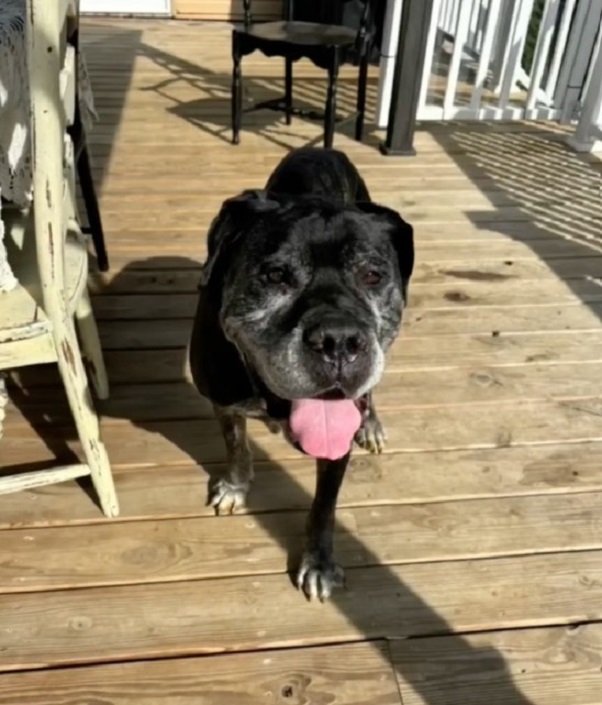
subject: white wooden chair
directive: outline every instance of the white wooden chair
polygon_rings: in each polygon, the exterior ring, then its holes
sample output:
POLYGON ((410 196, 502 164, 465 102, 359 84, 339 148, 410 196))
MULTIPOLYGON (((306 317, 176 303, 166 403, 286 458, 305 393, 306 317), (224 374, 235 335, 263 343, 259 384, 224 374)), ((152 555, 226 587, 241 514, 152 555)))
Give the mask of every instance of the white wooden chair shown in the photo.
MULTIPOLYGON (((76 97, 76 69, 75 52, 68 42, 68 25, 77 19, 77 4, 72 0, 27 0, 28 65, 30 81, 33 164, 33 208, 27 213, 2 209, 7 232, 10 263, 19 281, 18 288, 0 295, 0 370, 53 362, 58 364, 85 458, 85 463, 0 477, 0 494, 90 475, 104 514, 115 517, 119 510, 107 453, 101 440, 99 421, 92 402, 76 329, 99 397, 107 398, 109 390, 100 343, 87 289, 88 269, 88 250, 77 219, 73 145, 65 130, 73 121, 76 97)), ((0 427, 2 420, 2 403, 0 399, 0 427)))

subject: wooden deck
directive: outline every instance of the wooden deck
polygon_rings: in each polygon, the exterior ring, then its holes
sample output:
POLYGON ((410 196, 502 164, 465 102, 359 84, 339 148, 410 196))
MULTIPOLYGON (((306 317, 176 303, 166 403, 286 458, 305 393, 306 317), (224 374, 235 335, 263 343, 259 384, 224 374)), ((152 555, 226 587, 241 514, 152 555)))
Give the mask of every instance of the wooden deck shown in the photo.
MULTIPOLYGON (((102 421, 123 511, 118 521, 104 520, 84 485, 66 484, 0 498, 0 705, 277 705, 600 705, 602 694, 602 269, 600 163, 564 150, 561 127, 547 125, 431 126, 418 132, 416 159, 381 158, 375 132, 360 146, 342 133, 335 140, 357 162, 376 200, 399 209, 416 227, 417 265, 404 332, 394 348, 378 399, 391 436, 387 453, 379 459, 357 452, 340 500, 337 553, 348 570, 348 588, 325 605, 306 603, 286 577, 287 557, 300 547, 305 512, 313 493, 313 464, 257 425, 252 430, 258 473, 247 514, 218 519, 204 506, 207 476, 224 461, 224 450, 209 408, 187 382, 184 362, 206 229, 222 200, 243 188, 259 186, 287 149, 320 138, 321 128, 298 119, 288 128, 271 112, 248 115, 240 147, 229 146, 229 37, 226 29, 174 23, 90 20, 83 34, 101 121, 91 137, 112 266, 109 276, 95 276, 95 299, 113 390, 102 421)), ((53 369, 35 369, 16 383, 0 455, 2 466, 38 467, 78 451, 65 401, 53 369)), ((243 64, 250 95, 267 98, 281 83, 280 63, 255 57, 243 64)), ((304 67, 297 70, 296 94, 308 103, 322 101, 324 78, 304 67)), ((342 82, 341 107, 353 104, 352 81, 342 82)))

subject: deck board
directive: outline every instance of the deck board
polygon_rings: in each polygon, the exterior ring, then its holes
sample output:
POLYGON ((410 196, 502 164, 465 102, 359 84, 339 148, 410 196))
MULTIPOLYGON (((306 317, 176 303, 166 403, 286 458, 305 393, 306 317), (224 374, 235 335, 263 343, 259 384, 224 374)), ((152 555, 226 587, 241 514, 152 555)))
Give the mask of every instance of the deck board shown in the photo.
MULTIPOLYGON (((384 373, 383 383, 375 394, 378 410, 397 411, 418 407, 428 408, 457 404, 478 404, 532 401, 590 399, 593 395, 602 396, 602 362, 545 365, 512 365, 479 367, 449 367, 428 369, 429 385, 424 384, 424 367, 412 372, 393 360, 391 368, 384 373)), ((189 381, 168 383, 114 385, 110 398, 99 406, 106 418, 105 427, 115 419, 142 420, 196 418, 213 418, 213 410, 209 401, 200 396, 189 381)), ((13 397, 19 405, 10 407, 6 416, 15 423, 48 422, 66 425, 71 419, 66 397, 58 386, 38 387, 33 395, 25 385, 21 395, 15 388, 13 397), (52 407, 51 419, 47 412, 52 407)))
POLYGON ((269 702, 326 702, 330 705, 400 705, 399 694, 394 671, 388 660, 387 646, 382 643, 338 646, 324 648, 261 652, 204 658, 175 659, 21 674, 3 674, 0 680, 0 705, 23 703, 30 705, 57 705, 99 702, 115 705, 244 705, 269 702))
MULTIPOLYGON (((286 570, 299 549, 304 515, 313 495, 314 465, 260 425, 250 424, 257 474, 248 507, 240 517, 216 518, 205 505, 207 477, 221 469, 225 452, 209 407, 190 387, 185 358, 207 228, 223 200, 244 188, 258 188, 288 149, 321 139, 321 126, 297 118, 289 128, 273 113, 246 115, 240 147, 229 145, 229 93, 231 66, 228 29, 221 25, 93 18, 85 21, 82 38, 101 120, 89 137, 112 268, 92 277, 94 301, 114 396, 101 407, 103 432, 112 461, 122 513, 114 522, 103 519, 86 484, 68 483, 0 497, 0 704, 50 705, 97 700, 117 705, 262 705, 266 702, 313 702, 351 705, 599 705, 602 536, 602 213, 599 158, 571 153, 562 142, 572 127, 548 123, 420 125, 414 159, 386 159, 376 149, 383 135, 369 125, 363 145, 343 131, 335 139, 359 167, 375 200, 399 209, 415 228, 417 263, 402 335, 392 348, 379 399, 391 442, 382 457, 356 453, 341 494, 337 531, 339 555, 348 569, 348 586, 327 605, 308 605, 291 585, 286 570)), ((1 467, 39 468, 79 451, 56 371, 42 366, 16 375, 0 456, 1 467)), ((265 100, 282 90, 282 63, 253 55, 243 63, 248 95, 265 100)), ((295 67, 295 97, 308 107, 324 104, 325 78, 304 62, 295 67)), ((340 90, 341 113, 354 109, 354 69, 343 69, 340 90)), ((370 116, 376 102, 376 73, 371 70, 368 100, 370 116)))
POLYGON ((348 590, 339 592, 329 604, 308 604, 283 574, 261 575, 49 592, 0 595, 0 613, 3 617, 0 635, 0 671, 113 661, 294 647, 349 642, 361 639, 398 638, 535 626, 567 624, 602 619, 602 550, 470 561, 367 567, 348 570, 348 590))
MULTIPOLYGON (((421 471, 423 460, 421 454, 385 455, 377 459, 367 455, 353 457, 347 480, 342 489, 339 507, 414 504, 480 498, 597 491, 602 488, 599 470, 602 460, 602 443, 588 443, 577 446, 573 444, 496 449, 435 452, 430 457, 430 467, 428 475, 421 471)), ((142 519, 207 516, 211 512, 204 505, 207 475, 194 464, 139 466, 114 469, 123 504, 119 521, 142 519)), ((35 492, 16 494, 11 502, 4 501, 0 524, 4 528, 24 526, 64 525, 71 523, 106 523, 95 506, 76 484, 62 484, 43 488, 35 492)), ((268 511, 306 509, 311 501, 315 470, 310 460, 298 457, 289 461, 257 460, 255 488, 247 511, 254 513, 268 511)), ((211 471, 220 471, 220 464, 211 467, 211 471)))
MULTIPOLYGON (((602 443, 588 443, 577 446, 571 444, 437 452, 431 454, 428 472, 424 472, 422 455, 414 454, 353 457, 340 497, 339 508, 391 506, 477 499, 594 492, 602 490, 602 443)), ((121 507, 119 522, 208 516, 212 513, 205 505, 207 475, 190 463, 182 465, 140 466, 114 469, 121 507)), ((36 492, 20 493, 1 504, 0 528, 59 526, 74 524, 107 523, 79 485, 67 483, 42 488, 36 492)), ((254 513, 307 509, 311 501, 315 480, 315 469, 311 460, 298 457, 287 461, 259 461, 255 463, 256 477, 247 512, 254 513)), ((218 464, 210 469, 217 473, 221 468, 218 464)))
POLYGON ((404 705, 527 705, 540 702, 550 705, 597 705, 600 701, 600 674, 602 666, 602 627, 598 625, 586 625, 576 628, 538 629, 470 635, 464 640, 448 637, 443 637, 394 642, 391 646, 404 705))
MULTIPOLYGON (((468 310, 444 309, 408 310, 404 316, 405 341, 412 337, 429 337, 434 347, 448 336, 461 334, 494 336, 519 333, 554 331, 560 334, 567 331, 573 331, 577 334, 584 332, 595 332, 599 330, 598 314, 602 315, 602 303, 598 302, 586 305, 573 301, 569 304, 536 306, 530 305, 510 307, 499 306, 479 311, 479 316, 468 310)), ((186 347, 189 341, 192 317, 187 320, 169 318, 152 320, 126 320, 112 319, 99 326, 101 341, 107 350, 186 347)))
MULTIPOLYGON (((286 570, 288 547, 302 542, 306 512, 289 512, 258 516, 208 517, 185 520, 142 521, 129 525, 126 535, 121 524, 101 524, 80 528, 75 536, 71 527, 42 530, 16 529, 3 535, 3 552, 17 557, 0 573, 0 594, 118 585, 159 583, 241 576, 280 574, 286 570)), ((376 563, 380 565, 397 565, 449 560, 467 560, 571 551, 602 550, 602 493, 585 493, 574 496, 559 495, 493 499, 414 505, 355 508, 339 510, 337 548, 342 565, 349 569, 376 563)))
MULTIPOLYGON (((602 397, 569 400, 484 405, 476 404, 411 408, 404 413, 403 408, 383 410, 379 417, 387 429, 388 441, 384 453, 418 454, 423 471, 427 472, 432 462, 431 453, 437 451, 501 448, 512 446, 549 445, 565 442, 577 445, 592 441, 602 441, 602 397)), ((137 465, 184 464, 192 458, 203 467, 226 461, 226 453, 217 422, 212 419, 177 419, 141 421, 122 419, 107 420, 103 425, 103 438, 114 467, 133 467, 137 465)), ((55 457, 65 461, 79 447, 69 426, 33 427, 23 423, 14 423, 3 443, 6 454, 16 464, 47 462, 55 457), (40 433, 50 441, 44 444, 40 443, 40 433)), ((299 453, 279 434, 274 434, 263 422, 251 420, 248 425, 251 441, 251 451, 256 459, 292 460, 299 453)), ((357 457, 370 455, 359 448, 356 452, 357 457)))

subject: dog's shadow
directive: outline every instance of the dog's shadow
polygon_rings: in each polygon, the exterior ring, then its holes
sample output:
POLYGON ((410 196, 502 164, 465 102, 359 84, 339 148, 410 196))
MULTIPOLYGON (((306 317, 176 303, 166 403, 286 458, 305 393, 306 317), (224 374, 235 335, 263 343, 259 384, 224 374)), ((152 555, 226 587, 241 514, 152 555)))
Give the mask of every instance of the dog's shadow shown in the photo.
MULTIPOLYGON (((124 419, 148 433, 162 433, 166 442, 177 449, 177 454, 199 465, 212 482, 221 470, 219 462, 207 462, 206 445, 214 447, 220 433, 209 403, 200 397, 190 382, 187 367, 187 344, 196 302, 199 263, 186 258, 157 257, 131 263, 104 286, 100 277, 94 301, 115 398, 99 405, 103 416, 124 419), (133 346, 140 352, 139 369, 118 368, 125 355, 114 349, 133 346), (128 327, 128 319, 122 316, 137 317, 135 343, 115 336, 114 326, 128 327), (152 383, 145 383, 143 365, 154 357, 165 359, 160 374, 155 367, 151 372, 152 383), (161 388, 164 393, 163 408, 170 407, 172 420, 163 425, 150 418, 161 419, 161 388), (160 312, 156 311, 157 300, 153 293, 165 297, 160 312), (124 403, 124 382, 133 382, 128 387, 128 403, 124 403), (194 432, 195 419, 204 428, 204 434, 194 432), (126 300, 136 290, 135 307, 126 300), (148 294, 148 309, 144 310, 144 299, 148 294)), ((421 697, 424 705, 464 705, 478 700, 493 705, 532 705, 530 701, 518 691, 502 655, 495 648, 474 646, 469 640, 453 633, 454 628, 399 577, 395 568, 381 565, 378 557, 349 529, 337 522, 335 537, 335 553, 344 566, 348 556, 357 567, 347 569, 348 590, 334 592, 330 603, 344 615, 356 639, 375 641, 389 638, 394 663, 403 689, 410 687, 421 697), (435 634, 443 638, 432 651, 423 651, 428 664, 405 652, 403 639, 435 634), (424 677, 424 666, 427 672, 438 674, 433 680, 424 677)), ((261 460, 256 465, 256 476, 248 501, 248 509, 269 535, 288 553, 290 567, 296 564, 303 545, 305 514, 312 501, 312 494, 279 463, 266 457, 266 452, 250 438, 253 455, 261 460), (282 520, 282 511, 288 512, 286 521, 282 520)), ((13 399, 26 416, 31 407, 17 394, 13 399)), ((52 447, 59 456, 67 452, 67 445, 62 452, 54 441, 52 447)), ((136 349, 128 351, 128 356, 136 366, 136 349)), ((200 514, 207 497, 198 496, 200 514)), ((453 585, 454 563, 446 580, 453 585)), ((319 630, 312 640, 318 645, 321 641, 319 630)), ((300 609, 310 609, 302 604, 303 597, 299 595, 300 609)), ((50 434, 49 425, 43 434, 50 434)))

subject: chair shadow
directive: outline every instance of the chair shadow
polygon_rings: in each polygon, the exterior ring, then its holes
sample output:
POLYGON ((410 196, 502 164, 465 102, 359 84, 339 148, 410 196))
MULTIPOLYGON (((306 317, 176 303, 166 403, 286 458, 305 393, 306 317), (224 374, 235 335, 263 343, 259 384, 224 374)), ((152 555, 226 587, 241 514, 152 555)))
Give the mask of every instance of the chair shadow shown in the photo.
MULTIPOLYGON (((453 633, 455 628, 401 579, 394 567, 380 564, 379 558, 341 523, 337 522, 336 533, 337 554, 343 565, 351 563, 353 567, 347 567, 348 590, 335 592, 331 601, 363 641, 406 640, 435 634, 445 638, 443 664, 460 671, 478 674, 479 692, 489 705, 533 705, 517 690, 503 655, 494 648, 473 646, 468 639, 453 633)), ((166 442, 182 453, 206 473, 209 482, 220 469, 220 462, 207 462, 206 444, 220 434, 209 405, 188 381, 186 346, 191 327, 194 297, 187 296, 179 317, 170 323, 176 326, 178 346, 171 349, 173 364, 161 384, 171 407, 178 409, 177 419, 202 423, 204 434, 194 433, 188 423, 159 424, 141 419, 141 415, 161 420, 161 408, 149 414, 147 409, 156 407, 161 394, 144 395, 153 385, 137 384, 140 396, 125 410, 118 397, 98 405, 104 417, 125 420, 148 434, 162 433, 166 442)), ((296 565, 302 547, 304 516, 313 499, 303 486, 257 443, 252 441, 252 451, 260 466, 248 501, 248 510, 289 556, 289 569, 296 565), (278 496, 286 492, 289 519, 285 525, 281 519, 282 506, 271 505, 266 498, 273 494, 272 481, 277 476, 278 496)), ((93 297, 102 337, 107 341, 107 330, 114 318, 104 318, 101 302, 131 290, 131 279, 144 272, 150 291, 157 291, 157 272, 168 294, 171 272, 197 272, 200 264, 186 258, 153 257, 131 263, 105 285, 98 284, 100 296, 93 297)), ((404 642, 391 642, 394 656, 393 663, 403 688, 409 687, 418 694, 426 705, 465 705, 476 696, 473 690, 449 677, 431 682, 424 678, 420 662, 410 656, 404 657, 404 642)), ((21 394, 12 394, 13 402, 46 439, 49 447, 61 457, 68 452, 73 433, 63 434, 64 449, 56 442, 56 427, 64 425, 67 412, 65 403, 56 399, 57 387, 45 414, 40 413, 40 395, 26 392, 32 384, 48 383, 47 371, 26 371, 21 375, 21 394)), ((139 312, 150 326, 161 327, 161 321, 152 320, 153 310, 139 312)), ((126 380, 128 371, 109 369, 111 376, 126 380)), ((196 294, 195 276, 190 276, 190 294, 196 294)), ((149 341, 140 340, 138 350, 150 349, 149 341)), ((81 485, 94 498, 87 481, 81 485)), ((199 508, 206 498, 198 496, 199 508)), ((283 582, 283 590, 294 588, 283 582)), ((314 642, 321 643, 318 632, 314 642)), ((223 517, 226 531, 228 518, 223 517)), ((450 562, 450 573, 456 564, 450 562)), ((119 383, 112 387, 117 393, 119 383)))

